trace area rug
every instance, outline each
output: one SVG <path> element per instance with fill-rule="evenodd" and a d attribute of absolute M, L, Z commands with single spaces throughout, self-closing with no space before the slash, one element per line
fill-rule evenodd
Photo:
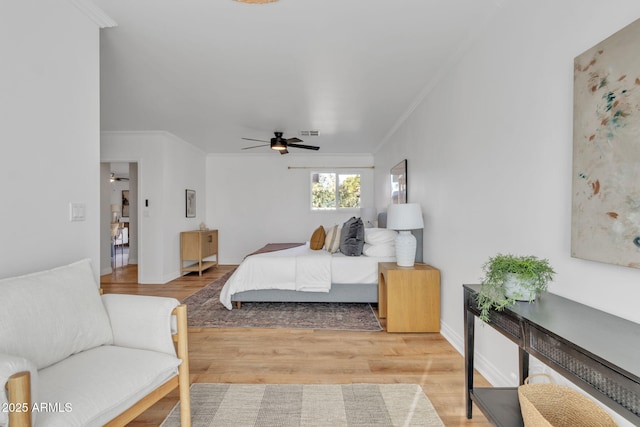
<path fill-rule="evenodd" d="M 238 427 L 251 426 L 262 427 L 307 426 L 352 426 L 365 427 L 388 426 L 445 426 L 418 384 L 324 384 L 306 385 L 294 384 L 276 385 L 254 384 L 214 384 L 196 383 L 191 386 L 191 403 L 192 425 L 204 427 Z M 160 427 L 178 427 L 180 423 L 180 411 L 178 403 Z"/>
<path fill-rule="evenodd" d="M 251 303 L 243 302 L 240 309 L 229 310 L 220 303 L 219 298 L 221 289 L 233 272 L 229 272 L 182 301 L 188 306 L 188 327 L 215 328 L 274 328 L 307 329 L 349 330 L 368 331 L 382 331 L 381 326 L 370 304 L 348 303 L 289 303 L 267 302 Z"/>

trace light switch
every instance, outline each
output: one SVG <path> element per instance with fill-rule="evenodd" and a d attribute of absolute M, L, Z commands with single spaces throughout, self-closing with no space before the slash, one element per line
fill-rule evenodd
<path fill-rule="evenodd" d="M 73 203 L 73 202 L 69 204 L 70 208 L 70 221 L 74 222 L 77 221 L 85 221 L 85 214 L 86 208 L 85 203 Z"/>

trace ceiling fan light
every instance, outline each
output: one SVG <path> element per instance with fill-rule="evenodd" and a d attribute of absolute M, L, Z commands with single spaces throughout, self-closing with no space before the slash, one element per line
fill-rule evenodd
<path fill-rule="evenodd" d="M 282 142 L 278 141 L 279 142 L 276 142 L 271 145 L 271 149 L 281 151 L 285 150 L 288 148 Z"/>

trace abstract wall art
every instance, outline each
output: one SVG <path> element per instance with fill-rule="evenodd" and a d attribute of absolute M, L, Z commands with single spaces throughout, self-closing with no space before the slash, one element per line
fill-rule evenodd
<path fill-rule="evenodd" d="M 574 59 L 574 101 L 572 223 L 571 253 L 573 257 L 604 262 L 636 268 L 640 268 L 640 56 L 638 50 L 640 43 L 640 20 L 637 20 Z"/>

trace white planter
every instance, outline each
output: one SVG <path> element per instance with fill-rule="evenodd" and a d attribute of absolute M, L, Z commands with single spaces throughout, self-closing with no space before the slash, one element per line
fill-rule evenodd
<path fill-rule="evenodd" d="M 505 296 L 509 298 L 513 298 L 518 301 L 527 301 L 534 300 L 536 296 L 534 292 L 530 291 L 529 288 L 525 287 L 522 283 L 526 284 L 532 280 L 527 281 L 520 279 L 517 275 L 513 274 L 508 274 L 504 284 Z"/>

